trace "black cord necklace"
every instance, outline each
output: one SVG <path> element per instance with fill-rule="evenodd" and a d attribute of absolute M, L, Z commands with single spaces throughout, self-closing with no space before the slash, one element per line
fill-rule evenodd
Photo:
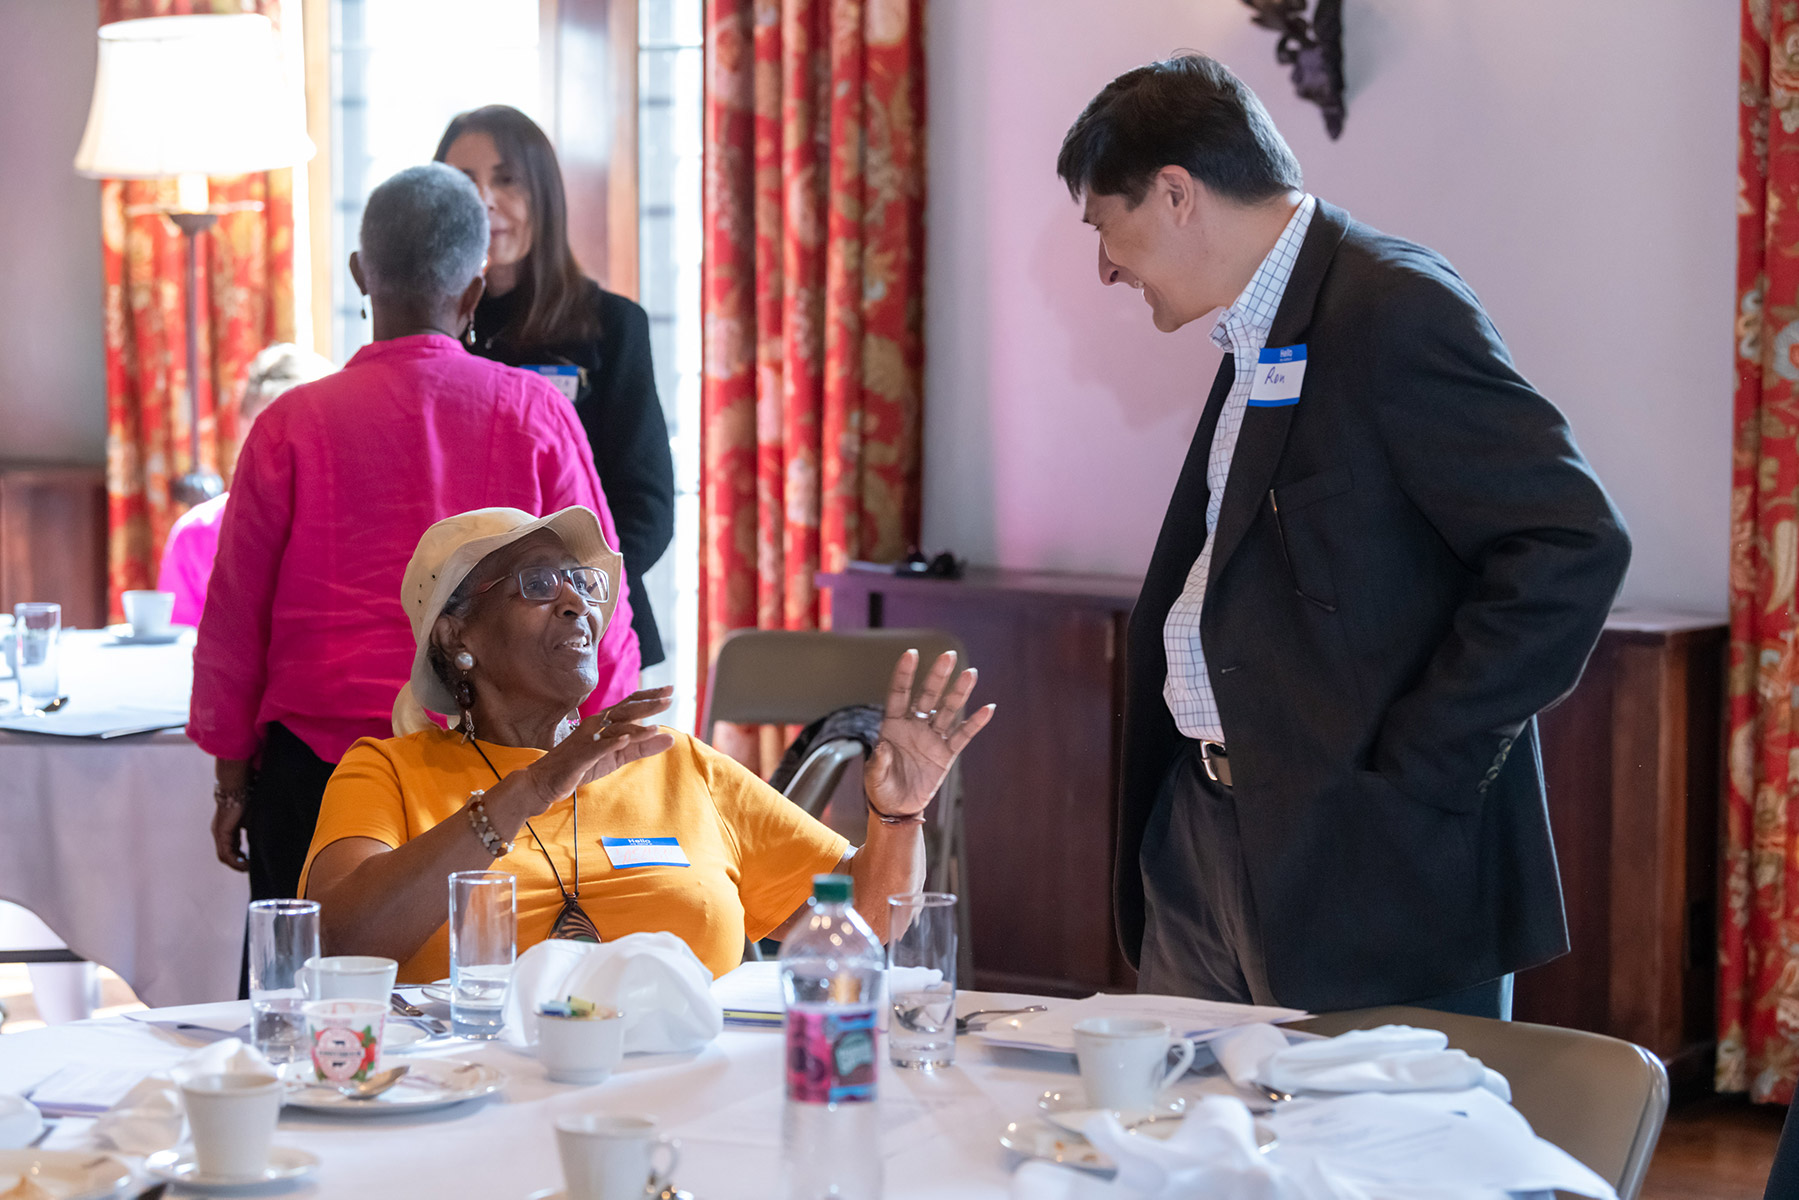
<path fill-rule="evenodd" d="M 577 895 L 580 883 L 579 862 L 579 805 L 578 791 L 570 796 L 573 815 L 573 891 L 564 885 L 556 865 L 528 819 L 525 826 L 532 839 L 550 867 L 563 903 L 549 935 L 553 939 L 599 942 L 603 940 L 592 920 L 580 906 Z M 503 778 L 477 741 L 472 736 L 469 740 L 494 775 L 497 782 L 502 782 Z"/>

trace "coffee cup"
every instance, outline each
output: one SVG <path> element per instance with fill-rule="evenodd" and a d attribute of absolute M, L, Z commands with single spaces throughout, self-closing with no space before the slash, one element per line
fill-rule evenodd
<path fill-rule="evenodd" d="M 1132 1115 L 1152 1112 L 1158 1094 L 1188 1070 L 1196 1049 L 1191 1039 L 1174 1037 L 1166 1023 L 1148 1018 L 1096 1017 L 1075 1023 L 1073 1030 L 1079 1069 L 1090 1106 Z M 1170 1065 L 1170 1050 L 1178 1052 Z"/>
<path fill-rule="evenodd" d="M 277 1076 L 249 1072 L 201 1075 L 179 1084 L 191 1134 L 198 1173 L 208 1182 L 260 1182 L 267 1171 L 270 1147 L 282 1104 L 283 1086 Z"/>
<path fill-rule="evenodd" d="M 638 1200 L 665 1189 L 679 1160 L 678 1143 L 660 1133 L 652 1118 L 592 1113 L 566 1116 L 556 1121 L 557 1138 L 566 1186 L 566 1200 Z M 659 1154 L 666 1158 L 660 1167 L 655 1162 Z"/>
<path fill-rule="evenodd" d="M 596 1007 L 592 1013 L 582 1016 L 567 1016 L 539 1012 L 537 1017 L 538 1055 L 552 1081 L 591 1085 L 604 1081 L 621 1060 L 625 1016 L 616 1009 Z"/>
<path fill-rule="evenodd" d="M 394 959 L 376 956 L 315 956 L 306 960 L 299 973 L 302 988 L 307 998 L 315 1000 L 366 1000 L 387 1006 L 393 993 L 398 966 Z"/>
<path fill-rule="evenodd" d="M 174 593 L 152 590 L 129 590 L 122 593 L 121 600 L 124 613 L 135 637 L 151 637 L 164 636 L 170 631 L 172 612 L 176 597 Z"/>

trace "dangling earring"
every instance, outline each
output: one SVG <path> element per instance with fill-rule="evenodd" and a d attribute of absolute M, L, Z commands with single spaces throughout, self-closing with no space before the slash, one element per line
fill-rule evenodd
<path fill-rule="evenodd" d="M 472 710 L 474 696 L 472 686 L 466 677 L 455 683 L 455 699 L 460 712 L 460 724 L 463 740 L 467 742 L 474 739 L 475 723 Z"/>
<path fill-rule="evenodd" d="M 475 348 L 476 342 L 476 334 L 473 320 L 471 319 L 465 330 L 463 339 L 466 345 L 471 351 Z"/>
<path fill-rule="evenodd" d="M 360 309 L 360 314 L 362 319 L 368 319 L 369 314 L 368 312 L 366 300 L 362 302 Z"/>

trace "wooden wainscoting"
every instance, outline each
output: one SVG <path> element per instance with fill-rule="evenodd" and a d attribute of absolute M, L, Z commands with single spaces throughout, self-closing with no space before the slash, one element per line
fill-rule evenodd
<path fill-rule="evenodd" d="M 0 611 L 10 613 L 14 604 L 27 601 L 51 601 L 61 604 L 64 627 L 97 628 L 107 623 L 107 554 L 108 520 L 105 472 L 102 466 L 60 466 L 37 464 L 0 464 Z"/>

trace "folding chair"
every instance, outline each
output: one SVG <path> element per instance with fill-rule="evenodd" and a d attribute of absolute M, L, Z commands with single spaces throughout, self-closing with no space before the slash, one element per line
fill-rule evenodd
<path fill-rule="evenodd" d="M 745 629 L 730 633 L 721 645 L 710 674 L 701 727 L 704 740 L 711 742 L 716 723 L 806 725 L 840 708 L 861 704 L 884 705 L 894 664 L 907 648 L 920 651 L 919 683 L 940 654 L 953 650 L 957 655 L 957 675 L 970 665 L 960 640 L 949 634 L 932 630 L 883 629 L 842 633 Z M 965 873 L 960 764 L 950 770 L 925 827 L 927 890 L 955 892 L 958 896 L 959 971 L 963 979 L 973 979 Z M 812 747 L 784 794 L 812 815 L 820 818 L 852 763 L 860 757 L 863 747 L 853 739 L 831 739 Z"/>

